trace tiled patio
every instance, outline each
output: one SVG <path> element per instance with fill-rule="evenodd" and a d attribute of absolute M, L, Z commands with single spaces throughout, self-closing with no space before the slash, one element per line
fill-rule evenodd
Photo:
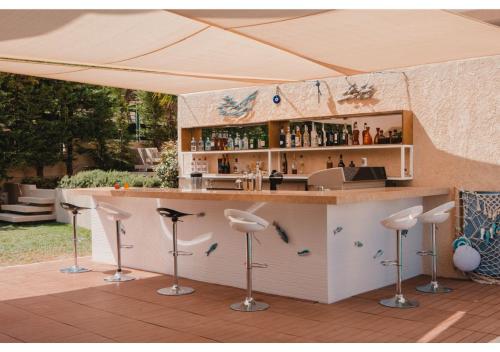
<path fill-rule="evenodd" d="M 155 290 L 170 283 L 170 277 L 139 271 L 132 271 L 140 280 L 117 285 L 104 283 L 102 279 L 112 267 L 91 263 L 88 257 L 82 260 L 96 271 L 78 275 L 61 275 L 57 269 L 70 261 L 59 261 L 5 268 L 0 268 L 0 342 L 418 342 L 487 342 L 498 340 L 500 333 L 500 286 L 488 286 L 466 281 L 444 280 L 446 284 L 455 289 L 453 293 L 436 296 L 419 294 L 412 289 L 415 285 L 429 280 L 424 276 L 406 281 L 404 285 L 410 297 L 419 299 L 421 308 L 409 310 L 393 310 L 378 305 L 377 299 L 393 294 L 393 287 L 388 287 L 354 297 L 335 304 L 327 305 L 262 294 L 255 296 L 271 304 L 271 310 L 255 313 L 232 312 L 227 306 L 244 296 L 243 290 L 184 279 L 198 291 L 191 296 L 169 297 L 157 295 Z"/>

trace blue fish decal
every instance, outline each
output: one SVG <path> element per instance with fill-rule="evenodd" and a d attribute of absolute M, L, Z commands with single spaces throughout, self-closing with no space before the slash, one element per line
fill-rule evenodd
<path fill-rule="evenodd" d="M 336 234 L 341 232 L 343 229 L 343 227 L 339 226 L 338 227 L 334 229 L 333 234 L 336 235 Z"/>
<path fill-rule="evenodd" d="M 289 243 L 289 238 L 285 231 L 282 229 L 276 221 L 273 221 L 272 225 L 274 226 L 277 232 L 280 237 L 285 243 Z"/>
<path fill-rule="evenodd" d="M 310 250 L 308 249 L 304 249 L 299 251 L 296 253 L 300 256 L 306 256 L 310 254 Z"/>
<path fill-rule="evenodd" d="M 379 249 L 373 256 L 373 259 L 376 259 L 384 254 L 383 250 Z"/>
<path fill-rule="evenodd" d="M 360 241 L 356 241 L 355 240 L 354 245 L 359 248 L 362 247 L 363 247 L 363 243 Z"/>
<path fill-rule="evenodd" d="M 205 253 L 206 253 L 206 256 L 208 256 L 214 251 L 215 251 L 218 246 L 218 243 L 213 243 Z"/>

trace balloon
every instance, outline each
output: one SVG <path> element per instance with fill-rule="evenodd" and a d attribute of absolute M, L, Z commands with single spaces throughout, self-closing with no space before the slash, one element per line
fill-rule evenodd
<path fill-rule="evenodd" d="M 480 264 L 481 258 L 479 252 L 472 247 L 468 245 L 462 245 L 457 248 L 453 256 L 453 261 L 455 266 L 460 270 L 465 272 L 469 272 L 475 270 Z"/>

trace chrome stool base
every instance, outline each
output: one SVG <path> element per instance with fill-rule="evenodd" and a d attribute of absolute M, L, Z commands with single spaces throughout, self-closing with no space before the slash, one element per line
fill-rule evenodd
<path fill-rule="evenodd" d="M 104 281 L 111 282 L 122 282 L 131 281 L 136 279 L 135 277 L 123 274 L 121 272 L 117 272 L 112 276 L 111 276 L 104 278 Z"/>
<path fill-rule="evenodd" d="M 72 274 L 89 272 L 92 270 L 82 267 L 74 265 L 73 266 L 65 268 L 60 269 L 60 272 L 63 273 L 68 273 Z"/>
<path fill-rule="evenodd" d="M 259 302 L 252 299 L 250 300 L 246 300 L 242 302 L 229 305 L 232 310 L 244 312 L 250 312 L 261 311 L 265 310 L 269 308 L 268 304 L 263 302 Z"/>
<path fill-rule="evenodd" d="M 379 303 L 384 306 L 392 308 L 404 308 L 402 309 L 411 308 L 415 308 L 419 306 L 419 304 L 417 301 L 411 300 L 406 299 L 403 295 L 396 295 L 396 296 L 386 299 L 381 299 Z"/>
<path fill-rule="evenodd" d="M 417 291 L 425 293 L 436 293 L 434 294 L 441 293 L 448 293 L 453 291 L 453 289 L 441 286 L 436 282 L 432 282 L 426 285 L 417 286 L 416 289 Z"/>
<path fill-rule="evenodd" d="M 157 293 L 161 295 L 172 296 L 176 296 L 187 295 L 192 293 L 196 290 L 195 289 L 185 286 L 175 286 L 164 288 L 157 290 Z"/>

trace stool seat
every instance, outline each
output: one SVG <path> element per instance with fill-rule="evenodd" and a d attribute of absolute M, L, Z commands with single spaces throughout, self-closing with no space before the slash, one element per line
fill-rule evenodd
<path fill-rule="evenodd" d="M 417 221 L 418 221 L 417 217 L 421 214 L 423 210 L 423 206 L 413 206 L 415 207 L 408 208 L 396 213 L 392 214 L 388 217 L 382 220 L 381 223 L 384 227 L 395 230 L 406 230 L 416 225 Z"/>
<path fill-rule="evenodd" d="M 449 212 L 455 205 L 455 201 L 450 201 L 420 215 L 418 218 L 421 222 L 426 223 L 431 223 L 437 224 L 445 222 L 449 218 L 450 214 Z"/>
<path fill-rule="evenodd" d="M 125 220 L 131 217 L 131 214 L 123 210 L 119 209 L 109 203 L 101 202 L 97 205 L 97 209 L 102 210 L 106 215 L 109 220 L 114 221 Z"/>
<path fill-rule="evenodd" d="M 186 216 L 192 215 L 194 214 L 186 213 L 182 212 L 168 208 L 157 208 L 157 212 L 158 212 L 160 216 L 171 218 L 175 218 L 177 219 Z"/>
<path fill-rule="evenodd" d="M 237 231 L 244 233 L 249 233 L 263 231 L 269 226 L 269 222 L 251 213 L 235 209 L 227 209 L 223 212 L 225 216 L 229 221 L 230 226 Z"/>
<path fill-rule="evenodd" d="M 80 206 L 73 204 L 65 202 L 60 202 L 60 206 L 64 209 L 73 212 L 78 212 L 82 210 L 88 210 L 92 208 Z"/>

